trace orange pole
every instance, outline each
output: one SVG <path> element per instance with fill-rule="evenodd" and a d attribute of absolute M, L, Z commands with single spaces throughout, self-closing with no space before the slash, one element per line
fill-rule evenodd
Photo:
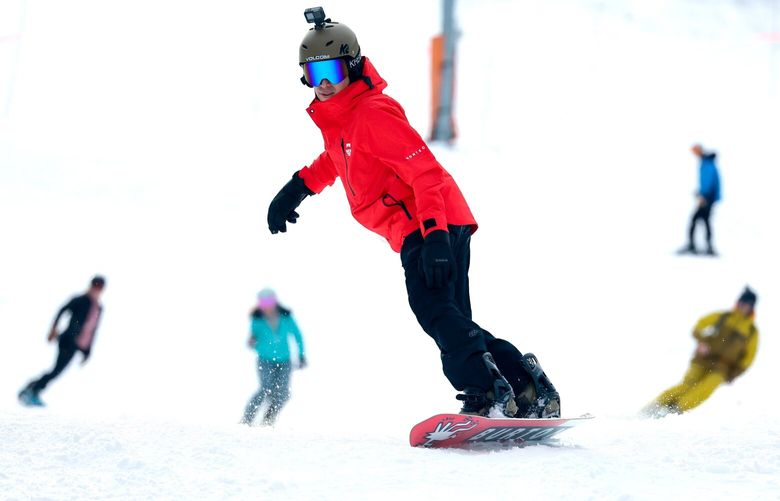
<path fill-rule="evenodd" d="M 436 130 L 437 116 L 440 104 L 441 67 L 443 62 L 444 52 L 444 39 L 443 35 L 438 35 L 432 39 L 431 48 L 431 136 L 432 140 L 436 135 Z"/>

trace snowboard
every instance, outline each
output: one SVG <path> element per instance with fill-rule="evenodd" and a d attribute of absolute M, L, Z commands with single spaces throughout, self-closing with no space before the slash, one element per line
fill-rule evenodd
<path fill-rule="evenodd" d="M 586 415 L 575 418 L 548 418 L 540 419 L 496 418 L 459 414 L 437 414 L 419 423 L 412 428 L 410 434 L 410 445 L 414 447 L 441 448 L 479 446 L 489 444 L 546 444 L 556 435 L 576 425 L 590 420 L 594 416 Z"/>
<path fill-rule="evenodd" d="M 713 252 L 708 252 L 704 250 L 701 251 L 697 250 L 690 250 L 686 248 L 683 248 L 675 252 L 675 255 L 680 256 L 694 256 L 709 257 L 714 258 L 719 257 L 719 253 L 712 251 Z"/>

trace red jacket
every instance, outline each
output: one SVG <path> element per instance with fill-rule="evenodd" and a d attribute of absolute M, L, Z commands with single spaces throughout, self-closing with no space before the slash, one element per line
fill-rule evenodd
<path fill-rule="evenodd" d="M 309 189 L 316 193 L 333 184 L 337 176 L 343 182 L 353 217 L 367 228 L 385 237 L 395 251 L 399 252 L 405 237 L 420 228 L 424 236 L 435 229 L 447 230 L 447 225 L 471 225 L 476 232 L 477 224 L 463 196 L 453 178 L 438 162 L 419 134 L 411 127 L 400 104 L 381 92 L 388 85 L 378 74 L 368 59 L 365 58 L 364 75 L 368 76 L 373 84 L 372 89 L 363 81 L 357 81 L 326 101 L 313 100 L 307 111 L 323 135 L 325 150 L 311 165 L 300 170 L 299 175 Z"/>

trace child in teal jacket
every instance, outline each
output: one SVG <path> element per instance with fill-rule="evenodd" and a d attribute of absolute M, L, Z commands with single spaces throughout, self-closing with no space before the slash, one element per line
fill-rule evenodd
<path fill-rule="evenodd" d="M 258 354 L 258 373 L 260 381 L 260 388 L 246 406 L 242 423 L 251 424 L 263 403 L 267 403 L 262 421 L 263 425 L 273 425 L 281 409 L 289 399 L 290 374 L 292 369 L 290 342 L 293 341 L 297 347 L 299 367 L 303 368 L 306 364 L 304 346 L 300 330 L 291 314 L 290 310 L 279 305 L 276 295 L 272 289 L 263 289 L 258 295 L 258 305 L 251 313 L 251 335 L 248 343 Z"/>

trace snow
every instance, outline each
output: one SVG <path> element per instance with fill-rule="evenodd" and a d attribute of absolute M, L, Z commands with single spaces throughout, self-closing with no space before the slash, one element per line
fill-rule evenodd
<path fill-rule="evenodd" d="M 595 414 L 596 420 L 561 434 L 558 445 L 486 451 L 422 450 L 407 446 L 409 427 L 435 413 L 457 410 L 454 393 L 440 372 L 437 351 L 408 310 L 399 259 L 384 242 L 352 221 L 340 186 L 303 202 L 300 221 L 286 234 L 271 236 L 265 226 L 266 205 L 290 175 L 320 152 L 321 138 L 304 111 L 312 92 L 297 83 L 296 47 L 305 30 L 302 2 L 189 3 L 143 0 L 129 4 L 75 0 L 66 3 L 2 0 L 0 14 L 0 329 L 6 342 L 0 360 L 0 495 L 7 500 L 173 499 L 356 500 L 517 498 L 570 499 L 780 499 L 780 413 L 771 382 L 778 379 L 777 205 L 780 68 L 780 7 L 776 2 L 504 1 L 458 1 L 457 145 L 431 147 L 465 192 L 481 227 L 472 242 L 472 301 L 476 321 L 536 355 L 561 392 L 564 415 Z M 349 25 L 420 133 L 429 131 L 429 42 L 439 28 L 439 2 L 398 2 L 369 10 L 364 3 L 345 0 L 324 5 L 328 15 Z M 693 349 L 690 329 L 702 314 L 730 307 L 746 283 L 757 291 L 760 344 L 754 367 L 689 414 L 656 420 L 639 420 L 635 414 L 649 400 L 682 377 Z M 245 348 L 248 311 L 258 290 L 271 285 L 296 315 L 307 343 L 309 367 L 293 374 L 293 397 L 273 429 L 236 424 L 257 383 L 252 352 Z M 98 272 L 106 275 L 105 314 L 91 361 L 73 365 L 43 394 L 45 409 L 20 409 L 15 397 L 21 385 L 50 367 L 56 350 L 44 337 L 58 307 Z M 696 182 L 696 161 L 687 149 L 696 141 L 718 150 L 725 199 L 713 217 L 718 260 L 672 256 L 683 242 Z"/>

